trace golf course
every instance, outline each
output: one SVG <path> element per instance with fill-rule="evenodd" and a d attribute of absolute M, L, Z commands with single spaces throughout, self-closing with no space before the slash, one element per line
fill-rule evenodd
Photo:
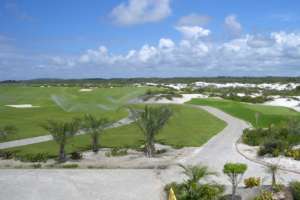
<path fill-rule="evenodd" d="M 282 123 L 294 118 L 296 119 L 300 119 L 300 114 L 296 111 L 289 108 L 276 106 L 270 106 L 255 104 L 244 103 L 240 102 L 221 99 L 209 98 L 205 99 L 194 99 L 186 103 L 196 105 L 209 106 L 217 108 L 233 116 L 241 119 L 247 122 L 251 123 L 252 126 L 257 127 L 261 127 L 265 128 L 272 124 L 277 124 Z"/>
<path fill-rule="evenodd" d="M 104 88 L 94 88 L 89 90 L 85 90 L 78 87 L 44 87 L 22 86 L 0 86 L 0 125 L 13 125 L 19 130 L 14 134 L 9 135 L 5 138 L 0 139 L 0 141 L 6 141 L 37 136 L 43 135 L 47 134 L 41 125 L 52 119 L 63 121 L 71 119 L 75 117 L 81 117 L 85 114 L 91 114 L 107 118 L 112 121 L 116 121 L 127 116 L 128 112 L 123 106 L 129 100 L 145 93 L 148 87 L 126 87 Z M 6 105 L 28 105 L 28 104 L 33 106 L 28 108 L 16 107 L 11 107 Z"/>

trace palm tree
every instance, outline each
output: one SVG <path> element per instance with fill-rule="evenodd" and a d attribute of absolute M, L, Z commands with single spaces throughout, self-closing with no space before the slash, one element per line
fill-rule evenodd
<path fill-rule="evenodd" d="M 277 184 L 276 178 L 277 172 L 278 174 L 279 166 L 276 164 L 270 164 L 272 165 L 268 165 L 267 168 L 267 172 L 269 172 L 271 174 L 272 178 L 272 186 L 273 190 L 275 188 Z"/>
<path fill-rule="evenodd" d="M 75 134 L 79 129 L 79 124 L 78 120 L 75 120 L 75 119 L 70 122 L 62 122 L 49 120 L 47 124 L 41 126 L 48 131 L 48 133 L 52 135 L 54 141 L 59 144 L 59 149 L 58 158 L 59 162 L 63 162 L 66 160 L 65 147 L 69 138 L 75 135 Z"/>
<path fill-rule="evenodd" d="M 190 166 L 192 165 L 185 166 L 180 164 L 179 166 L 184 169 L 183 174 L 185 174 L 187 176 L 189 181 L 195 183 L 197 183 L 202 179 L 208 176 L 213 175 L 218 175 L 214 172 L 209 171 L 207 167 L 205 166 Z"/>
<path fill-rule="evenodd" d="M 182 184 L 183 190 L 181 194 L 180 195 L 181 199 L 191 200 L 194 199 L 203 199 L 214 200 L 219 199 L 218 197 L 222 194 L 224 189 L 221 185 L 213 184 L 205 183 L 207 184 L 200 184 L 199 181 L 204 178 L 211 175 L 217 175 L 216 173 L 209 171 L 207 167 L 205 166 L 187 166 L 179 165 L 184 169 L 183 173 L 187 176 L 187 180 Z"/>
<path fill-rule="evenodd" d="M 5 126 L 1 127 L 0 128 L 0 138 L 6 138 L 8 135 L 16 133 L 17 130 L 16 127 L 8 125 Z"/>
<path fill-rule="evenodd" d="M 172 115 L 172 111 L 169 107 L 163 106 L 157 107 L 153 107 L 145 106 L 144 110 L 141 112 L 137 111 L 137 110 L 132 112 L 136 114 L 137 118 L 136 122 L 139 127 L 144 134 L 145 140 L 145 153 L 147 157 L 152 157 L 155 152 L 155 145 L 154 147 L 155 139 L 155 135 L 160 132 L 160 131 L 164 126 Z"/>
<path fill-rule="evenodd" d="M 91 136 L 92 142 L 92 148 L 93 152 L 97 153 L 99 149 L 99 135 L 103 132 L 104 128 L 108 126 L 109 124 L 108 120 L 104 118 L 100 118 L 98 119 L 93 116 L 89 114 L 86 114 L 84 118 L 82 123 L 81 124 L 81 128 Z"/>

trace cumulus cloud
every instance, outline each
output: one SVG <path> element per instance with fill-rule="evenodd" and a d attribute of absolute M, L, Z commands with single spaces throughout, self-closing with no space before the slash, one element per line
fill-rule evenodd
<path fill-rule="evenodd" d="M 161 38 L 159 41 L 159 48 L 166 49 L 174 48 L 175 44 L 171 39 L 167 38 Z"/>
<path fill-rule="evenodd" d="M 129 25 L 140 24 L 150 22 L 156 22 L 161 20 L 165 18 L 171 14 L 170 1 L 171 0 L 128 0 L 128 2 L 126 3 L 122 3 L 115 7 L 111 12 L 111 16 L 114 22 L 120 25 Z"/>
<path fill-rule="evenodd" d="M 16 78 L 15 76 L 26 76 L 31 78 L 44 77 L 96 77 L 156 76 L 175 76 L 230 75 L 300 75 L 300 33 L 294 32 L 280 32 L 273 32 L 267 35 L 256 35 L 246 34 L 223 42 L 217 41 L 207 40 L 202 37 L 187 37 L 184 34 L 182 39 L 176 42 L 169 38 L 161 38 L 156 45 L 144 44 L 139 48 L 130 50 L 122 54 L 113 54 L 106 46 L 100 46 L 95 49 L 89 49 L 79 54 L 61 56 L 53 55 L 44 56 L 36 55 L 27 55 L 16 52 L 9 52 L 0 49 L 0 69 L 1 79 Z M 208 30 L 204 36 L 208 36 L 211 30 Z"/>
<path fill-rule="evenodd" d="M 196 40 L 200 38 L 208 36 L 211 33 L 210 30 L 202 28 L 203 27 L 197 26 L 177 26 L 176 29 L 183 34 L 184 38 L 189 39 L 196 39 Z"/>
<path fill-rule="evenodd" d="M 238 22 L 237 17 L 236 15 L 228 15 L 225 19 L 224 23 L 226 28 L 229 32 L 231 34 L 235 36 L 237 36 L 241 34 L 242 30 L 242 25 Z"/>
<path fill-rule="evenodd" d="M 178 26 L 204 26 L 210 22 L 211 21 L 211 17 L 206 15 L 201 15 L 193 13 L 192 14 L 185 16 L 181 17 L 178 22 Z"/>

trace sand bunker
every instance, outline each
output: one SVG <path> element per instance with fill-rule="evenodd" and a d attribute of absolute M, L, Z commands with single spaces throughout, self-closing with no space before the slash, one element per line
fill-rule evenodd
<path fill-rule="evenodd" d="M 182 94 L 182 97 L 176 97 L 171 100 L 164 98 L 160 99 L 156 99 L 155 97 L 150 99 L 145 102 L 146 103 L 152 103 L 169 104 L 184 104 L 184 103 L 189 101 L 193 99 L 194 98 L 205 98 L 209 97 L 207 95 L 199 94 Z"/>
<path fill-rule="evenodd" d="M 90 92 L 94 89 L 87 88 L 83 88 L 83 89 L 78 90 L 81 92 Z"/>
<path fill-rule="evenodd" d="M 32 108 L 41 107 L 39 106 L 34 106 L 30 104 L 19 104 L 17 105 L 7 105 L 5 106 L 16 108 Z"/>
<path fill-rule="evenodd" d="M 300 112 L 300 97 L 288 98 L 284 98 L 276 97 L 271 101 L 269 101 L 264 103 L 265 105 L 280 106 L 291 108 L 299 112 Z"/>

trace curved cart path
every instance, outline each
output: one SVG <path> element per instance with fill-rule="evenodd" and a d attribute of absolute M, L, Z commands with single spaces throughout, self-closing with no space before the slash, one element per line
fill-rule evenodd
<path fill-rule="evenodd" d="M 20 169 L 16 170 L 0 170 L 0 197 L 4 199 L 17 200 L 37 200 L 41 199 L 48 200 L 70 199 L 75 200 L 79 200 L 83 199 L 90 200 L 96 199 L 107 200 L 138 200 L 142 199 L 147 200 L 163 200 L 163 188 L 165 184 L 175 180 L 181 181 L 183 179 L 179 166 L 171 166 L 166 170 L 145 169 L 141 170 L 133 169 L 109 169 L 87 170 L 89 169 L 67 170 L 60 169 L 50 170 L 42 169 L 24 170 Z M 213 170 L 219 173 L 219 176 L 213 178 L 216 182 L 228 185 L 227 177 L 222 174 L 223 165 L 227 162 L 242 162 L 248 164 L 248 169 L 244 177 L 253 176 L 259 176 L 263 178 L 265 184 L 268 184 L 270 179 L 263 166 L 248 160 L 238 153 L 235 147 L 235 143 L 241 135 L 244 128 L 250 126 L 243 121 L 233 117 L 217 109 L 209 107 L 198 107 L 204 109 L 223 120 L 228 124 L 226 128 L 217 135 L 212 138 L 204 145 L 196 150 L 188 156 L 182 159 L 178 160 L 178 163 L 187 164 L 201 164 L 206 165 Z M 287 183 L 292 180 L 300 179 L 300 175 L 288 172 L 280 172 L 280 177 L 279 181 L 282 183 Z"/>
<path fill-rule="evenodd" d="M 269 175 L 266 171 L 266 167 L 262 165 L 247 159 L 237 151 L 235 144 L 242 135 L 244 129 L 250 127 L 250 125 L 244 121 L 236 118 L 218 109 L 206 106 L 198 106 L 226 122 L 227 126 L 219 134 L 212 138 L 204 145 L 198 149 L 194 151 L 192 155 L 180 161 L 184 164 L 200 164 L 207 165 L 210 169 L 214 170 L 220 174 L 220 177 L 213 178 L 220 183 L 228 184 L 227 179 L 222 173 L 223 166 L 227 162 L 240 162 L 248 164 L 248 169 L 246 173 L 245 172 L 245 177 L 254 176 L 258 176 L 264 178 L 265 183 L 269 183 L 270 179 Z M 288 183 L 293 180 L 300 179 L 300 175 L 290 172 L 280 171 L 279 174 L 280 182 L 284 183 Z"/>
<path fill-rule="evenodd" d="M 38 143 L 45 142 L 53 140 L 53 137 L 50 135 L 43 135 L 45 136 L 40 136 L 22 139 L 15 140 L 6 142 L 0 143 L 0 150 L 3 149 L 11 148 L 16 147 L 28 145 Z M 133 117 L 131 112 L 130 111 L 128 117 L 122 119 L 114 123 L 108 127 L 106 128 L 114 128 L 129 124 L 133 122 Z M 80 132 L 75 135 L 80 135 L 85 134 L 85 132 Z"/>

